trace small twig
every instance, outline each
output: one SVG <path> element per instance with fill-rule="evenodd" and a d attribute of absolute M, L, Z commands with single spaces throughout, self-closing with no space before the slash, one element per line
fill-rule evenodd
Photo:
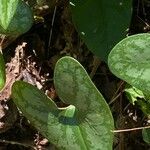
<path fill-rule="evenodd" d="M 27 148 L 29 148 L 29 147 L 35 150 L 37 149 L 33 146 L 28 144 L 16 142 L 17 141 L 13 141 L 1 140 L 0 138 L 0 143 L 10 144 L 14 145 L 18 145 L 23 146 Z"/>
<path fill-rule="evenodd" d="M 113 98 L 109 103 L 110 106 L 113 102 L 114 104 L 114 101 L 122 95 L 122 92 L 121 92 L 117 95 L 115 95 L 117 96 Z"/>
<path fill-rule="evenodd" d="M 121 81 L 120 84 L 118 88 L 112 97 L 111 100 L 110 99 L 109 105 L 112 104 L 122 94 L 123 91 L 120 92 L 119 94 L 117 94 L 124 83 L 124 81 Z M 116 95 L 117 94 L 117 95 Z"/>
<path fill-rule="evenodd" d="M 52 37 L 53 31 L 53 27 L 55 19 L 57 9 L 57 5 L 56 5 L 54 9 L 53 16 L 52 17 L 51 28 L 49 36 L 48 48 L 47 53 L 48 58 L 49 56 L 49 52 L 51 44 Z M 57 3 L 57 1 L 55 2 Z"/>
<path fill-rule="evenodd" d="M 0 51 L 2 54 L 2 45 L 4 41 L 6 36 L 5 35 L 1 35 L 2 40 L 0 42 Z"/>
<path fill-rule="evenodd" d="M 119 86 L 115 93 L 114 94 L 112 98 L 113 100 L 116 94 L 117 94 L 124 83 L 124 81 L 121 81 Z"/>
<path fill-rule="evenodd" d="M 122 105 L 123 99 L 122 95 L 123 91 L 122 82 L 120 88 L 120 94 L 121 92 L 120 96 L 120 100 L 119 103 L 120 107 L 119 108 L 119 112 L 120 116 L 119 119 L 121 122 L 121 126 L 125 127 L 124 126 L 124 124 L 122 124 L 121 118 L 123 118 L 123 112 L 122 114 L 123 107 L 123 103 Z M 119 139 L 120 137 L 119 148 L 119 149 L 124 150 L 126 149 L 125 146 L 124 142 L 125 144 L 125 138 L 124 134 L 120 134 Z"/>
<path fill-rule="evenodd" d="M 140 127 L 128 129 L 117 130 L 111 131 L 115 133 L 127 132 L 139 130 L 145 129 L 149 129 L 150 127 L 150 126 L 145 126 L 147 127 Z"/>
<path fill-rule="evenodd" d="M 99 58 L 96 56 L 94 56 L 93 65 L 93 66 L 92 70 L 90 74 L 91 80 L 93 78 L 101 62 Z"/>
<path fill-rule="evenodd" d="M 1 39 L 0 46 L 2 46 L 2 44 L 4 41 L 6 36 L 5 35 L 1 35 L 2 41 Z"/>

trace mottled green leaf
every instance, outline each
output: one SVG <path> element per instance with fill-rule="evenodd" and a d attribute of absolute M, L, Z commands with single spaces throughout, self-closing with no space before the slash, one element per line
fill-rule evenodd
<path fill-rule="evenodd" d="M 139 34 L 127 37 L 120 42 L 114 47 L 109 55 L 108 63 L 109 67 L 113 74 L 129 83 L 131 85 L 139 89 L 145 94 L 149 97 L 150 93 L 150 35 L 149 33 L 145 33 L 143 34 Z"/>
<path fill-rule="evenodd" d="M 40 91 L 38 89 L 27 83 L 20 81 L 15 82 L 12 88 L 12 96 L 15 103 L 23 113 L 38 130 L 53 143 L 60 149 L 71 150 L 69 149 L 78 150 L 111 150 L 113 141 L 113 133 L 110 131 L 113 130 L 113 119 L 109 108 L 104 99 L 100 93 L 96 88 L 89 77 L 84 68 L 74 59 L 70 57 L 64 57 L 58 61 L 55 68 L 54 77 L 54 82 L 57 93 L 63 102 L 71 105 L 65 108 L 57 108 L 55 104 L 49 99 Z"/>
<path fill-rule="evenodd" d="M 138 100 L 137 103 L 138 106 L 143 112 L 146 116 L 150 116 L 150 104 L 149 100 L 141 99 L 142 100 Z"/>
<path fill-rule="evenodd" d="M 110 51 L 120 40 L 124 38 L 127 33 L 126 31 L 129 26 L 132 12 L 131 13 L 132 4 L 132 0 L 113 0 L 109 1 L 105 0 L 70 0 L 71 7 L 73 19 L 74 22 L 78 31 L 90 50 L 96 55 L 102 58 L 103 60 L 107 61 L 108 55 Z"/>
<path fill-rule="evenodd" d="M 5 65 L 3 57 L 3 56 L 0 52 L 0 89 L 1 91 L 3 87 L 4 87 L 6 79 L 5 69 Z"/>
<path fill-rule="evenodd" d="M 150 144 L 150 129 L 143 129 L 142 131 L 143 139 L 146 143 Z"/>
<path fill-rule="evenodd" d="M 27 4 L 21 0 L 0 0 L 0 33 L 3 34 L 7 35 L 16 36 L 25 33 L 27 31 L 28 31 L 32 24 L 33 20 L 33 16 L 31 11 Z"/>
<path fill-rule="evenodd" d="M 60 59 L 58 63 L 57 62 L 56 67 L 54 75 L 54 81 L 56 89 L 56 91 L 61 99 L 65 103 L 74 105 L 76 108 L 76 118 L 79 123 L 78 127 L 80 131 L 81 136 L 81 140 L 79 141 L 84 141 L 86 146 L 90 149 L 111 149 L 112 147 L 112 133 L 109 131 L 113 129 L 113 121 L 110 110 L 104 99 L 100 93 L 92 82 L 85 70 L 77 61 L 72 58 L 68 57 L 63 57 L 65 58 Z"/>

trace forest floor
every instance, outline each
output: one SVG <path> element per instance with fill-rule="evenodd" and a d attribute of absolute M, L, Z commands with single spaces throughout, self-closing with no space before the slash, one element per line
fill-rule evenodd
<path fill-rule="evenodd" d="M 85 68 L 91 77 L 96 86 L 104 96 L 110 106 L 115 122 L 116 130 L 123 129 L 128 129 L 145 126 L 146 122 L 146 118 L 140 109 L 136 105 L 134 106 L 129 102 L 124 93 L 123 90 L 125 83 L 111 74 L 106 63 L 102 62 L 90 52 L 84 43 L 79 37 L 71 20 L 71 15 L 66 4 L 61 3 L 61 4 L 57 6 L 51 11 L 44 10 L 40 12 L 40 19 L 34 23 L 33 27 L 28 32 L 14 40 L 15 39 L 6 38 L 3 44 L 4 46 L 3 53 L 6 64 L 7 79 L 5 88 L 0 94 L 0 150 L 28 150 L 32 149 L 41 150 L 52 150 L 56 148 L 53 145 L 37 131 L 15 106 L 10 97 L 11 91 L 11 86 L 15 80 L 23 80 L 36 86 L 43 91 L 56 102 L 58 106 L 62 107 L 64 104 L 59 99 L 53 85 L 53 77 L 54 67 L 57 60 L 63 56 L 68 55 L 77 59 Z M 133 2 L 133 14 L 130 26 L 129 33 L 130 34 L 142 33 L 150 31 L 150 1 L 145 2 L 141 0 Z M 142 136 L 142 130 L 133 130 L 135 131 L 115 133 L 114 142 L 114 150 L 146 150 L 150 149 L 150 146 L 143 141 Z"/>

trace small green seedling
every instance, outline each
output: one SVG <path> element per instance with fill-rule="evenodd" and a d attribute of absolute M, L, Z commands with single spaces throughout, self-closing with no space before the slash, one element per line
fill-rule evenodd
<path fill-rule="evenodd" d="M 127 97 L 131 104 L 132 103 L 134 106 L 137 101 L 138 103 L 138 99 L 144 99 L 145 98 L 143 92 L 140 90 L 128 84 L 125 86 L 125 92 Z"/>
<path fill-rule="evenodd" d="M 131 85 L 137 88 L 142 91 L 147 101 L 138 101 L 138 103 L 145 114 L 150 115 L 150 35 L 149 33 L 145 33 L 143 34 L 139 34 L 131 36 L 130 36 L 126 38 L 120 42 L 114 47 L 109 55 L 108 62 L 109 67 L 113 74 L 122 79 Z M 149 141 L 150 144 L 150 134 L 149 136 L 150 131 L 148 129 L 144 129 L 146 130 L 143 130 L 143 136 L 145 141 Z M 134 96 L 137 96 L 137 93 L 134 92 Z M 141 93 L 140 91 L 140 95 L 142 95 Z"/>
<path fill-rule="evenodd" d="M 64 108 L 58 108 L 54 102 L 50 99 L 43 93 L 35 87 L 27 83 L 20 81 L 15 82 L 12 88 L 12 97 L 15 103 L 22 112 L 37 129 L 51 142 L 56 145 L 59 149 L 71 150 L 69 149 L 78 150 L 111 150 L 113 141 L 113 133 L 114 125 L 112 116 L 109 107 L 101 94 L 97 89 L 93 83 L 85 70 L 81 64 L 73 58 L 67 56 L 62 58 L 57 62 L 54 73 L 54 83 L 56 91 L 59 97 L 64 103 L 69 104 L 69 106 Z"/>

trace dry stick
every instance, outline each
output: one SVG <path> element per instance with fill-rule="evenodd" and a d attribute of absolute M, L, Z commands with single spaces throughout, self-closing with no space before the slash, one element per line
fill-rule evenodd
<path fill-rule="evenodd" d="M 143 0 L 141 1 L 142 5 L 142 8 L 143 14 L 145 18 L 144 19 L 146 18 L 146 10 L 145 9 Z"/>
<path fill-rule="evenodd" d="M 141 18 L 138 16 L 137 17 L 146 25 L 145 29 L 146 27 L 149 28 L 150 26 L 150 25 Z"/>
<path fill-rule="evenodd" d="M 147 127 L 140 127 L 128 129 L 114 130 L 110 132 L 116 133 L 127 132 L 139 130 L 145 129 L 149 129 L 150 127 L 150 126 L 145 126 Z"/>
<path fill-rule="evenodd" d="M 97 56 L 94 56 L 93 65 L 93 66 L 92 70 L 90 74 L 91 80 L 93 78 L 97 70 L 100 65 L 101 61 L 100 60 Z"/>
<path fill-rule="evenodd" d="M 5 35 L 1 35 L 2 41 L 1 39 L 0 46 L 0 51 L 2 54 L 2 45 L 4 41 L 6 36 Z"/>
<path fill-rule="evenodd" d="M 17 142 L 13 141 L 1 140 L 0 138 L 0 143 L 10 144 L 14 145 L 18 145 L 23 146 L 27 148 L 29 148 L 29 147 L 35 150 L 37 149 L 33 146 L 28 144 L 22 143 Z"/>
<path fill-rule="evenodd" d="M 119 137 L 120 137 L 119 148 L 119 149 L 124 150 L 125 149 L 124 140 L 124 134 L 120 134 Z M 122 92 L 122 86 L 120 86 L 121 93 L 120 97 L 120 101 L 118 102 L 120 102 L 119 113 L 121 117 L 123 116 L 122 112 L 123 108 L 122 103 L 123 99 L 122 101 L 122 94 L 123 90 Z M 121 83 L 121 85 L 122 85 L 122 84 Z M 120 117 L 119 118 L 120 120 Z"/>
<path fill-rule="evenodd" d="M 150 25 L 146 22 L 138 15 L 139 14 L 138 11 L 139 13 L 140 1 L 138 1 L 137 11 L 137 15 L 136 13 L 137 17 L 147 26 L 143 28 L 145 28 L 145 29 L 150 27 Z M 142 0 L 143 12 L 144 16 L 146 16 L 145 8 L 144 7 L 143 1 Z"/>
<path fill-rule="evenodd" d="M 5 35 L 1 35 L 2 39 L 0 43 L 1 46 L 6 36 Z"/>
<path fill-rule="evenodd" d="M 47 55 L 49 58 L 49 52 L 52 38 L 53 31 L 53 27 L 55 19 L 57 9 L 57 5 L 56 5 L 54 9 L 53 16 L 52 17 L 51 28 L 49 36 L 49 41 L 48 46 Z M 57 0 L 56 3 L 57 4 Z"/>
<path fill-rule="evenodd" d="M 121 96 L 122 92 L 121 92 L 109 102 L 109 105 L 111 105 L 115 100 Z"/>
<path fill-rule="evenodd" d="M 121 81 L 121 82 L 118 88 L 112 97 L 112 98 L 109 103 L 109 105 L 113 103 L 122 93 L 124 91 L 121 91 L 116 97 L 115 95 L 117 94 L 124 83 L 124 81 Z"/>

